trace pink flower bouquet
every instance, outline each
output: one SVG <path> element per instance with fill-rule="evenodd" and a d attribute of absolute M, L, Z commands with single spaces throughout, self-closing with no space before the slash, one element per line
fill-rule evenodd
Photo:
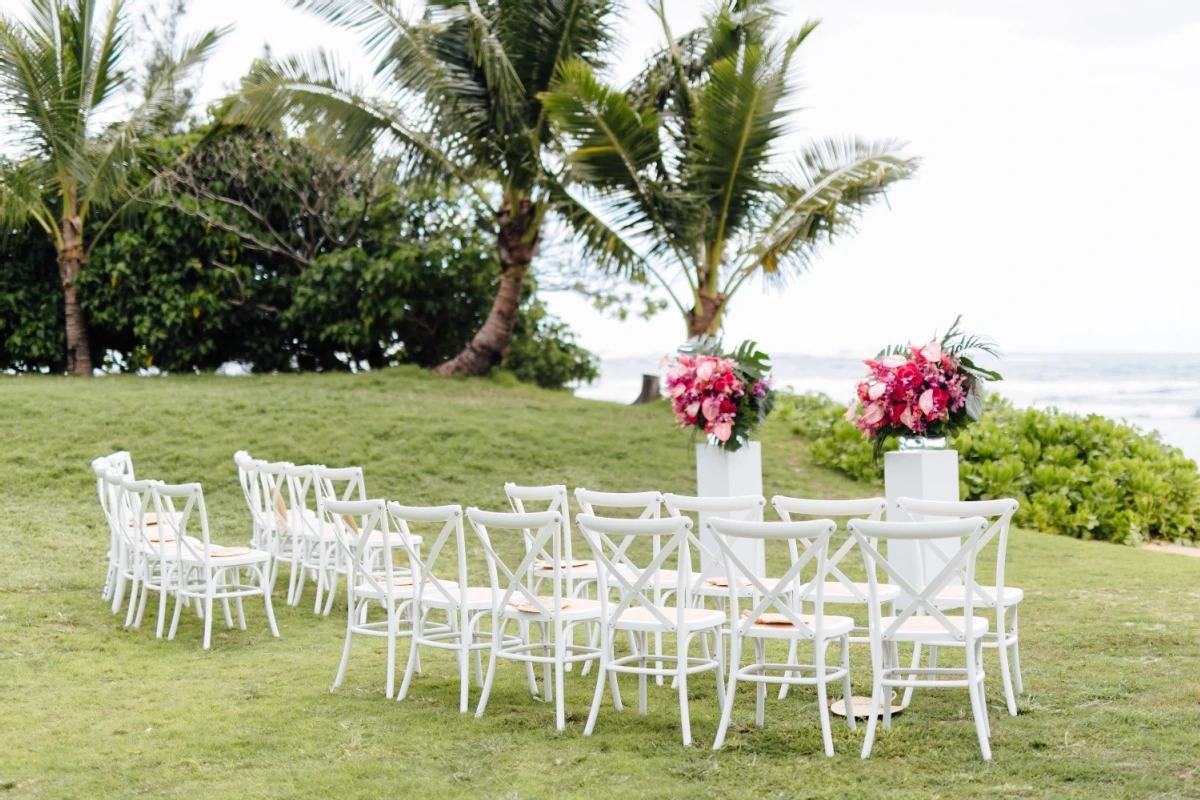
<path fill-rule="evenodd" d="M 720 342 L 706 338 L 695 341 L 679 353 L 669 367 L 666 376 L 666 391 L 679 427 L 703 432 L 711 442 L 733 452 L 745 444 L 773 407 L 775 397 L 768 374 L 769 363 L 766 355 L 756 350 L 754 342 L 745 342 L 732 354 L 722 355 L 718 353 Z"/>
<path fill-rule="evenodd" d="M 969 354 L 976 350 L 997 357 L 994 344 L 988 340 L 962 333 L 957 319 L 946 336 L 921 346 L 911 345 L 889 348 L 874 359 L 865 360 L 869 372 L 858 384 L 855 397 L 847 411 L 846 418 L 868 438 L 874 440 L 877 458 L 889 436 L 914 436 L 937 437 L 948 436 L 978 418 L 982 410 L 982 388 L 985 380 L 1002 380 L 998 373 L 978 367 Z"/>

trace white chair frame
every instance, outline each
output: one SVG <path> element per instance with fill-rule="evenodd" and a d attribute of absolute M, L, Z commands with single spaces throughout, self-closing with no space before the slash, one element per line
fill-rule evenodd
<path fill-rule="evenodd" d="M 538 696 L 533 666 L 540 663 L 544 669 L 543 700 L 555 702 L 556 728 L 565 731 L 564 673 L 569 665 L 599 658 L 597 648 L 575 645 L 572 632 L 579 624 L 600 620 L 600 602 L 571 596 L 565 590 L 563 515 L 556 511 L 529 513 L 487 512 L 472 507 L 467 509 L 466 516 L 484 549 L 493 593 L 491 643 L 489 664 L 475 717 L 482 717 L 490 695 L 498 659 L 524 662 L 531 693 Z M 519 531 L 525 546 L 524 555 L 517 567 L 511 569 L 493 546 L 492 537 L 497 531 Z M 551 568 L 541 575 L 535 573 L 535 559 L 546 555 Z M 539 585 L 548 579 L 553 594 L 544 597 L 537 594 Z M 516 638 L 505 635 L 510 622 L 518 623 L 520 636 Z M 541 635 L 540 642 L 532 642 L 529 636 L 530 625 L 537 625 Z"/>
<path fill-rule="evenodd" d="M 234 454 L 234 461 L 238 471 L 239 484 L 251 515 L 252 528 L 250 542 L 252 548 L 269 551 L 270 532 L 272 527 L 272 514 L 266 498 L 263 494 L 260 466 L 266 462 L 252 458 L 247 451 L 241 450 Z"/>
<path fill-rule="evenodd" d="M 368 499 L 365 487 L 364 471 L 361 467 L 332 468 L 322 465 L 313 467 L 312 488 L 317 506 L 317 542 L 328 541 L 325 516 L 320 513 L 320 506 L 324 499 L 347 501 L 357 500 L 363 501 Z M 324 615 L 328 616 L 331 612 L 340 576 L 345 575 L 349 580 L 350 568 L 345 550 L 337 546 L 336 539 L 334 544 L 324 555 L 324 559 L 318 559 L 317 567 L 324 573 L 325 594 Z M 367 545 L 382 545 L 383 541 L 378 534 Z M 393 534 L 391 541 L 395 546 L 400 544 L 399 538 Z M 347 535 L 353 538 L 357 532 L 347 531 Z"/>
<path fill-rule="evenodd" d="M 718 705 L 725 706 L 722 632 L 726 621 L 724 613 L 690 606 L 690 592 L 676 592 L 676 606 L 666 607 L 657 602 L 663 566 L 672 555 L 676 556 L 678 580 L 684 587 L 691 584 L 691 519 L 675 516 L 662 519 L 605 518 L 581 513 L 576 521 L 598 564 L 602 628 L 598 675 L 585 735 L 592 734 L 597 720 L 606 681 L 611 683 L 615 708 L 623 710 L 616 678 L 618 674 L 633 674 L 639 677 L 639 714 L 647 713 L 647 678 L 671 675 L 678 693 L 683 745 L 692 745 L 688 688 L 688 676 L 715 671 Z M 640 567 L 627 555 L 630 544 L 639 537 L 655 537 L 661 546 L 645 567 Z M 651 632 L 676 636 L 676 655 L 651 653 L 646 639 Z M 612 635 L 618 630 L 630 631 L 638 638 L 638 645 L 629 656 L 615 657 Z M 694 658 L 688 655 L 693 638 L 711 636 L 717 657 Z M 609 595 L 612 589 L 620 599 L 614 604 Z"/>
<path fill-rule="evenodd" d="M 871 600 L 869 607 L 873 662 L 873 688 L 862 758 L 870 757 L 882 703 L 884 730 L 891 730 L 891 690 L 898 688 L 967 688 L 982 759 L 991 761 L 990 734 L 982 660 L 982 640 L 988 628 L 987 618 L 974 616 L 974 593 L 965 593 L 962 617 L 948 618 L 936 605 L 937 594 L 958 578 L 965 577 L 968 585 L 973 585 L 978 546 L 988 522 L 980 516 L 960 520 L 929 522 L 888 522 L 852 520 L 847 525 L 857 541 L 865 563 Z M 966 539 L 956 551 L 948 554 L 944 567 L 919 590 L 879 552 L 878 543 L 897 541 L 921 543 L 962 537 Z M 899 666 L 898 643 L 902 641 L 962 647 L 966 655 L 966 668 Z M 877 566 L 911 599 L 895 616 L 882 617 Z"/>
<path fill-rule="evenodd" d="M 980 541 L 979 548 L 981 552 L 993 541 L 997 542 L 995 585 L 988 587 L 973 584 L 972 591 L 976 607 L 995 609 L 995 631 L 989 631 L 985 637 L 983 648 L 998 650 L 1000 667 L 1007 708 L 1010 716 L 1017 716 L 1016 694 L 1023 694 L 1019 649 L 1019 630 L 1018 609 L 1024 592 L 1006 586 L 1005 577 L 1008 537 L 1012 519 L 1020 504 L 1014 499 L 967 501 L 932 501 L 898 497 L 897 506 L 907 513 L 926 516 L 963 518 L 977 516 L 992 520 Z M 935 600 L 939 608 L 950 609 L 961 607 L 964 599 L 955 592 L 944 593 Z M 937 665 L 937 649 L 935 645 L 929 647 L 929 665 Z"/>
<path fill-rule="evenodd" d="M 176 601 L 171 627 L 167 639 L 175 638 L 183 603 L 188 599 L 194 599 L 201 603 L 204 626 L 203 649 L 210 650 L 214 601 L 221 600 L 224 607 L 227 627 L 233 628 L 228 601 L 233 600 L 236 606 L 239 630 L 246 630 L 243 597 L 261 596 L 272 636 L 279 638 L 279 633 L 273 611 L 269 576 L 270 554 L 264 551 L 241 547 L 223 547 L 212 545 L 203 492 L 199 483 L 171 485 L 156 481 L 149 487 L 161 533 L 173 536 L 176 548 L 174 585 Z M 201 537 L 194 538 L 188 535 L 188 524 L 193 514 L 198 518 Z M 183 510 L 176 510 L 176 500 L 183 501 Z M 247 574 L 247 580 L 242 580 L 243 569 Z M 171 579 L 166 579 L 166 586 L 171 587 Z"/>
<path fill-rule="evenodd" d="M 777 495 L 771 498 L 772 506 L 781 520 L 791 522 L 794 515 L 817 519 L 836 517 L 853 517 L 879 520 L 886 509 L 887 501 L 880 497 L 832 500 L 800 498 Z M 847 539 L 827 558 L 828 574 L 834 579 L 835 589 L 831 599 L 830 586 L 824 587 L 826 605 L 843 603 L 860 606 L 865 610 L 869 600 L 867 586 L 851 580 L 837 567 L 855 547 L 855 539 L 847 533 Z M 869 627 L 855 625 L 849 638 L 850 643 L 869 644 Z M 897 587 L 881 587 L 880 592 L 882 601 L 889 602 L 900 595 Z M 796 658 L 797 641 L 789 644 L 789 663 Z M 786 683 L 780 686 L 779 699 L 786 698 L 790 686 Z M 791 541 L 789 554 L 794 562 L 797 557 L 795 543 Z M 799 599 L 806 602 L 813 590 L 810 586 Z"/>
<path fill-rule="evenodd" d="M 459 671 L 460 691 L 459 713 L 467 713 L 469 706 L 470 665 L 473 656 L 477 686 L 483 686 L 482 651 L 491 649 L 491 632 L 480 630 L 480 623 L 492 615 L 493 597 L 491 587 L 469 587 L 467 578 L 466 549 L 462 507 L 458 505 L 430 507 L 409 507 L 391 501 L 386 508 L 410 561 L 414 566 L 413 579 L 415 610 L 409 658 L 397 700 L 405 699 L 419 661 L 419 648 L 425 646 L 454 652 Z M 441 524 L 441 530 L 434 538 L 426 556 L 422 558 L 420 538 L 412 534 L 410 527 L 414 523 Z M 444 580 L 439 577 L 435 568 L 444 551 L 451 551 L 455 561 L 455 581 Z M 432 625 L 427 618 L 434 611 L 446 613 L 447 625 Z M 519 637 L 512 637 L 507 644 L 514 646 L 521 644 Z"/>
<path fill-rule="evenodd" d="M 94 459 L 91 464 L 96 481 L 98 498 L 108 526 L 110 542 L 107 554 L 108 565 L 101 595 L 103 601 L 112 601 L 112 613 L 118 613 L 123 602 L 125 586 L 132 576 L 133 552 L 129 549 L 127 532 L 116 527 L 112 486 L 104 480 L 108 470 L 115 470 L 122 476 L 133 476 L 132 458 L 127 451 L 119 451 L 108 455 Z"/>
<path fill-rule="evenodd" d="M 739 600 L 744 596 L 732 579 L 729 584 L 732 636 L 727 699 L 713 748 L 722 748 L 730 722 L 738 680 L 757 683 L 755 722 L 759 727 L 764 725 L 767 684 L 815 685 L 825 754 L 834 756 L 828 701 L 828 683 L 840 680 L 846 708 L 852 707 L 849 665 L 849 634 L 855 624 L 851 617 L 825 615 L 825 580 L 835 568 L 828 557 L 829 540 L 838 527 L 829 519 L 789 522 L 742 522 L 711 517 L 707 522 L 725 558 L 726 573 L 731 579 L 740 576 L 752 583 L 753 606 L 747 615 L 739 614 Z M 767 587 L 738 556 L 729 542 L 730 538 L 786 542 L 792 563 L 776 584 Z M 768 639 L 789 640 L 789 656 L 785 664 L 767 662 L 766 646 Z M 794 599 L 804 591 L 803 570 L 811 564 L 816 568 L 805 599 L 813 606 L 812 616 L 802 615 Z M 812 641 L 814 657 L 812 665 L 799 665 L 796 660 L 796 644 L 800 640 Z M 826 651 L 830 641 L 840 643 L 840 666 L 827 666 Z M 754 662 L 742 667 L 742 649 L 748 639 L 755 645 Z M 762 619 L 773 607 L 780 620 L 764 623 Z M 856 729 L 854 713 L 845 716 L 850 730 Z"/>

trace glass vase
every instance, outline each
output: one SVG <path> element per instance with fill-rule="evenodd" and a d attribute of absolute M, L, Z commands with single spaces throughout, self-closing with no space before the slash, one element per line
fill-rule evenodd
<path fill-rule="evenodd" d="M 944 450 L 947 448 L 947 438 L 944 436 L 932 436 L 915 435 L 911 436 L 899 436 L 899 451 Z"/>

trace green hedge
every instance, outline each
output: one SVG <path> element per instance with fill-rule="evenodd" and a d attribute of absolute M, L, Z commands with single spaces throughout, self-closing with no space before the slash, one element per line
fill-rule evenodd
<path fill-rule="evenodd" d="M 1015 522 L 1022 526 L 1081 538 L 1136 544 L 1150 537 L 1181 543 L 1195 543 L 1200 522 L 1200 473 L 1195 462 L 1153 433 L 1097 415 L 1079 415 L 1050 410 L 1014 408 L 1009 402 L 992 396 L 981 421 L 963 431 L 949 443 L 960 453 L 961 496 L 966 499 L 1014 497 L 1022 504 Z M 797 435 L 806 440 L 814 460 L 862 480 L 879 480 L 883 464 L 873 463 L 870 443 L 842 417 L 846 408 L 823 394 L 788 395 L 780 400 L 780 411 Z"/>

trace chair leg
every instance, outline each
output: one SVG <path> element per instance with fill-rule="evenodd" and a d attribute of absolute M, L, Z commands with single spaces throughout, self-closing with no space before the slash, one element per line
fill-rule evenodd
<path fill-rule="evenodd" d="M 113 614 L 118 613 L 124 598 L 126 583 L 126 577 L 122 562 L 122 566 L 118 570 L 115 586 L 113 592 L 111 609 Z M 132 597 L 130 602 L 133 602 Z"/>
<path fill-rule="evenodd" d="M 506 619 L 502 628 L 497 614 L 493 613 L 492 640 L 492 645 L 490 653 L 489 664 L 480 699 L 475 716 L 481 718 L 485 710 L 494 679 L 499 650 L 507 624 Z M 532 680 L 532 671 L 528 675 Z M 524 627 L 524 623 L 519 623 Z"/>
<path fill-rule="evenodd" d="M 568 665 L 565 660 L 567 652 L 566 647 L 565 635 L 560 624 L 555 624 L 554 650 L 555 660 L 554 666 L 556 726 L 558 731 L 565 731 L 565 705 L 564 674 Z"/>
<path fill-rule="evenodd" d="M 592 703 L 584 731 L 584 736 L 589 736 L 593 733 L 602 701 L 605 682 L 611 677 L 615 705 L 620 709 L 619 693 L 616 684 L 616 678 L 615 673 L 611 673 L 608 668 L 609 652 L 607 629 L 597 627 L 600 634 L 599 651 L 596 682 Z"/>
<path fill-rule="evenodd" d="M 647 714 L 647 676 L 644 674 L 638 674 L 638 713 L 643 716 Z M 637 651 L 645 658 L 648 654 L 645 647 L 647 638 L 645 633 L 635 634 L 637 643 Z M 642 666 L 645 666 L 646 661 L 642 660 Z"/>
<path fill-rule="evenodd" d="M 717 734 L 714 740 L 713 749 L 718 751 L 723 746 L 731 719 L 732 710 L 736 696 L 738 671 L 740 667 L 742 638 L 735 633 L 731 634 L 730 657 L 728 664 L 728 683 L 725 693 L 725 702 L 721 710 L 722 712 Z"/>
<path fill-rule="evenodd" d="M 1017 716 L 1017 709 L 1010 669 L 1009 653 L 1005 623 L 1005 616 L 1002 609 L 998 614 L 997 652 L 999 657 L 1001 675 L 1008 712 L 1011 716 Z"/>
<path fill-rule="evenodd" d="M 143 619 L 145 607 L 148 599 L 150 577 L 149 572 L 149 567 L 146 567 L 146 573 L 143 577 L 142 584 L 142 592 L 140 598 L 136 598 L 131 595 L 130 600 L 131 610 L 136 599 L 137 610 L 134 615 L 133 624 L 133 628 L 140 628 Z M 165 591 L 165 576 L 160 573 L 159 584 L 159 588 L 160 594 Z"/>
<path fill-rule="evenodd" d="M 260 579 L 263 590 L 264 608 L 273 637 L 278 638 L 280 636 L 273 610 L 273 605 L 270 587 L 266 585 L 266 575 L 261 568 L 255 568 Z"/>
<path fill-rule="evenodd" d="M 543 693 L 545 702 L 550 703 L 553 699 L 554 694 L 553 681 L 553 665 L 549 663 L 543 663 Z M 538 625 L 540 638 L 542 647 L 541 651 L 545 655 L 550 655 L 549 623 L 539 623 Z"/>
<path fill-rule="evenodd" d="M 920 666 L 922 645 L 918 642 L 914 642 L 911 666 L 915 669 Z M 901 705 L 903 708 L 907 708 L 910 703 L 914 689 L 913 685 L 905 688 Z M 898 649 L 898 645 L 894 645 Z"/>
<path fill-rule="evenodd" d="M 173 614 L 172 622 L 167 637 L 168 641 L 173 640 L 176 634 L 181 613 L 185 598 L 181 592 L 177 592 L 176 597 L 175 608 Z M 181 577 L 181 588 L 182 586 L 182 574 Z"/>
<path fill-rule="evenodd" d="M 348 621 L 345 640 L 342 657 L 336 674 L 335 679 L 330 691 L 336 690 L 342 684 L 347 670 L 353 638 L 353 627 L 356 621 L 357 611 L 352 604 L 348 614 Z"/>
<path fill-rule="evenodd" d="M 841 667 L 845 672 L 843 679 L 843 701 L 846 711 L 846 719 L 849 730 L 856 730 L 857 724 L 853 706 L 849 656 L 849 635 L 845 634 L 841 639 L 840 647 Z"/>
<path fill-rule="evenodd" d="M 796 664 L 798 657 L 798 640 L 794 639 L 789 641 L 788 654 L 786 661 L 787 664 Z M 781 701 L 787 697 L 790 687 L 789 683 L 783 683 L 780 687 L 778 698 Z"/>
<path fill-rule="evenodd" d="M 240 595 L 235 598 L 235 606 L 237 614 L 238 626 L 240 630 L 245 631 L 246 627 L 243 599 Z"/>
<path fill-rule="evenodd" d="M 723 710 L 726 702 L 725 685 L 725 673 L 726 665 L 723 635 L 721 627 L 717 627 L 712 633 L 714 641 L 714 646 L 718 655 L 717 659 L 716 676 L 716 689 L 718 705 L 719 710 Z"/>
<path fill-rule="evenodd" d="M 389 699 L 393 698 L 394 694 L 395 662 L 395 645 L 399 620 L 399 610 L 395 608 L 388 608 L 388 630 L 386 640 L 387 651 L 386 656 L 386 689 L 385 696 Z M 413 662 L 415 666 L 415 653 Z"/>
<path fill-rule="evenodd" d="M 1019 652 L 1019 637 L 1018 614 L 1019 605 L 1012 606 L 1012 622 L 1011 633 L 1013 637 L 1013 641 L 1011 647 L 1011 651 L 1013 674 L 1015 692 L 1018 694 L 1024 694 Z"/>
<path fill-rule="evenodd" d="M 876 664 L 876 668 L 874 672 L 872 693 L 863 748 L 861 754 L 861 759 L 867 759 L 870 755 L 872 749 L 878 723 L 878 718 L 883 692 L 881 681 L 882 662 Z"/>
<path fill-rule="evenodd" d="M 661 632 L 654 632 L 654 651 L 655 655 L 662 655 L 663 640 Z M 662 686 L 664 682 L 664 677 L 661 673 L 663 666 L 663 661 L 655 661 L 655 668 L 661 672 L 655 676 L 655 682 L 657 686 Z"/>
<path fill-rule="evenodd" d="M 765 723 L 765 701 L 767 692 L 766 683 L 760 681 L 756 681 L 756 700 L 755 723 L 758 727 L 763 727 Z M 759 638 L 754 639 L 755 653 L 755 662 L 760 664 L 766 662 L 765 653 L 765 640 Z"/>
<path fill-rule="evenodd" d="M 335 561 L 335 565 L 329 574 L 329 581 L 327 585 L 327 600 L 323 612 L 323 616 L 329 616 L 331 613 L 340 578 Z"/>
<path fill-rule="evenodd" d="M 459 642 L 460 709 L 460 714 L 467 712 L 469 704 L 469 686 L 471 659 L 472 654 L 471 645 L 474 640 L 473 629 L 464 604 L 460 623 Z M 478 656 L 477 649 L 474 654 Z"/>
<path fill-rule="evenodd" d="M 203 649 L 206 650 L 210 649 L 213 617 L 213 577 L 209 575 L 204 602 L 204 630 Z"/>
<path fill-rule="evenodd" d="M 677 636 L 677 681 L 679 696 L 682 734 L 684 746 L 691 746 L 692 740 L 690 721 L 687 676 L 687 660 L 689 637 L 685 631 L 678 631 Z"/>
<path fill-rule="evenodd" d="M 535 698 L 539 697 L 539 692 L 536 677 L 532 662 L 526 661 L 525 666 L 527 681 L 531 694 Z M 521 620 L 518 624 L 518 630 L 522 643 L 527 645 L 531 644 L 530 631 L 530 623 Z"/>
<path fill-rule="evenodd" d="M 986 708 L 982 708 L 983 702 L 979 692 L 981 681 L 975 681 L 973 674 L 968 688 L 970 695 L 973 717 L 982 756 L 985 761 L 991 761 L 991 753 L 986 726 Z"/>
<path fill-rule="evenodd" d="M 817 684 L 818 707 L 824 745 L 826 755 L 831 758 L 834 754 L 828 697 L 828 671 L 825 665 L 828 640 L 823 640 L 817 644 L 817 657 L 815 661 Z"/>
<path fill-rule="evenodd" d="M 163 574 L 160 578 L 159 605 L 156 623 L 156 638 L 161 639 L 162 637 L 166 614 L 169 581 L 167 575 Z M 144 606 L 145 597 L 139 607 L 138 621 L 140 626 L 142 610 Z"/>
<path fill-rule="evenodd" d="M 409 654 L 399 691 L 396 696 L 397 701 L 402 700 L 406 697 L 415 669 L 420 637 L 423 630 L 426 615 L 418 613 L 414 615 L 410 637 L 410 643 Z M 460 656 L 460 677 L 463 673 L 462 664 L 466 660 Z"/>

